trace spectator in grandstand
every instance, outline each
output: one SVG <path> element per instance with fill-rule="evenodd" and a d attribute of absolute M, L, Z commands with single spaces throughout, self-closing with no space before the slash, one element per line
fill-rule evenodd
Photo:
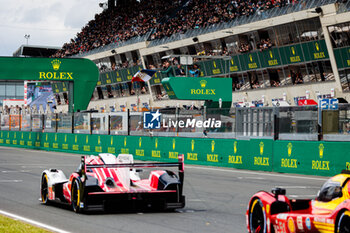
<path fill-rule="evenodd" d="M 251 82 L 251 87 L 252 89 L 256 89 L 260 87 L 259 81 L 256 79 Z"/>
<path fill-rule="evenodd" d="M 295 84 L 302 84 L 303 82 L 303 80 L 301 72 L 299 71 L 296 75 Z"/>
<path fill-rule="evenodd" d="M 236 85 L 236 90 L 240 90 L 241 89 L 241 85 L 242 84 L 238 83 Z"/>
<path fill-rule="evenodd" d="M 262 51 L 270 48 L 272 48 L 273 45 L 271 39 L 267 38 L 268 39 L 263 39 L 259 42 L 257 46 L 261 52 Z"/>
<path fill-rule="evenodd" d="M 280 86 L 280 82 L 277 80 L 271 80 L 271 87 L 276 87 Z"/>
<path fill-rule="evenodd" d="M 184 76 L 185 75 L 185 71 L 180 64 L 178 64 L 176 69 L 175 72 L 176 76 Z"/>
<path fill-rule="evenodd" d="M 242 43 L 239 50 L 240 53 L 246 53 L 250 51 L 251 50 L 251 46 L 248 44 L 246 44 Z"/>
<path fill-rule="evenodd" d="M 173 68 L 170 64 L 170 62 L 166 61 L 163 66 L 163 69 L 165 70 L 161 71 L 161 73 L 166 75 L 168 77 L 174 77 L 174 73 Z"/>
<path fill-rule="evenodd" d="M 173 1 L 149 0 L 151 1 L 132 1 L 127 4 L 114 9 L 105 10 L 101 14 L 95 15 L 95 19 L 90 21 L 75 38 L 68 43 L 64 44 L 61 50 L 60 50 L 52 57 L 62 57 L 88 51 L 95 48 L 104 46 L 111 43 L 115 43 L 118 44 L 136 36 L 142 36 L 158 25 L 160 19 L 169 12 L 171 12 L 178 7 L 182 0 Z"/>
<path fill-rule="evenodd" d="M 149 64 L 148 67 L 148 69 L 155 70 L 156 70 L 156 68 L 153 64 Z"/>
<path fill-rule="evenodd" d="M 85 52 L 95 48 L 102 47 L 111 43 L 119 44 L 132 38 L 143 36 L 152 31 L 150 38 L 152 40 L 170 36 L 177 33 L 184 33 L 190 29 L 197 29 L 224 22 L 230 21 L 238 17 L 249 16 L 257 12 L 261 14 L 265 14 L 267 10 L 276 7 L 282 7 L 290 3 L 299 2 L 295 0 L 223 0 L 219 1 L 209 0 L 193 0 L 189 1 L 185 0 L 166 1 L 158 0 L 141 1 L 131 1 L 124 5 L 118 6 L 118 8 L 110 9 L 104 11 L 100 14 L 96 14 L 94 19 L 89 22 L 77 35 L 76 37 L 63 45 L 62 49 L 58 51 L 53 57 L 63 57 Z M 245 48 L 242 52 L 250 51 Z"/>
<path fill-rule="evenodd" d="M 199 65 L 195 64 L 194 63 L 193 67 L 194 68 L 189 71 L 192 77 L 199 77 L 200 75 Z"/>
<path fill-rule="evenodd" d="M 346 134 L 350 134 L 350 122 L 348 119 L 348 121 L 344 123 L 344 133 Z"/>

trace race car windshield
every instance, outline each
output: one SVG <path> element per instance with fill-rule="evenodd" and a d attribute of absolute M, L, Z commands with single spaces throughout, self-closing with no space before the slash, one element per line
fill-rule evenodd
<path fill-rule="evenodd" d="M 324 202 L 328 202 L 334 199 L 342 196 L 342 188 L 339 182 L 331 181 L 333 180 L 328 180 L 322 187 L 319 192 L 317 196 L 317 200 L 320 201 Z"/>

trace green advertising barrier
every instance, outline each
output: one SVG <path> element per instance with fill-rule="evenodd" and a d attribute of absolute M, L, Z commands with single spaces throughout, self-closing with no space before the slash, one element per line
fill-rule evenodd
<path fill-rule="evenodd" d="M 281 66 L 282 64 L 282 60 L 279 53 L 280 53 L 279 49 L 277 48 L 272 48 L 274 49 L 265 50 L 261 52 L 259 56 L 260 56 L 261 63 L 263 67 L 268 67 Z"/>
<path fill-rule="evenodd" d="M 260 69 L 261 67 L 260 59 L 257 52 L 247 54 L 239 55 L 239 59 L 241 63 L 241 66 L 243 70 L 253 70 Z"/>
<path fill-rule="evenodd" d="M 227 70 L 230 70 L 230 73 L 236 72 L 240 72 L 242 69 L 240 65 L 240 63 L 238 57 L 239 56 L 237 56 L 231 57 L 231 60 L 225 60 L 224 59 L 223 64 L 225 68 L 225 74 Z"/>
<path fill-rule="evenodd" d="M 305 60 L 308 61 L 315 61 L 320 60 L 329 59 L 329 55 L 328 53 L 326 44 L 324 40 L 318 40 L 320 41 L 310 42 L 302 44 L 302 47 L 305 54 Z"/>
<path fill-rule="evenodd" d="M 223 60 L 219 59 L 214 59 L 216 60 L 212 60 L 201 62 L 198 63 L 198 64 L 202 72 L 204 72 L 203 75 L 204 76 L 213 76 L 227 73 L 228 69 L 228 67 L 226 71 L 225 68 L 223 65 Z"/>
<path fill-rule="evenodd" d="M 213 139 L 169 137 L 120 136 L 104 135 L 74 134 L 54 133 L 0 131 L 0 145 L 5 146 L 13 146 L 34 149 L 84 154 L 113 153 L 113 154 L 126 153 L 130 153 L 134 155 L 135 159 L 142 160 L 169 161 L 176 161 L 179 154 L 184 154 L 186 163 L 191 164 L 205 165 L 227 167 L 242 169 L 272 171 L 272 140 L 243 140 L 239 141 L 234 139 Z"/>
<path fill-rule="evenodd" d="M 275 141 L 273 150 L 274 158 L 274 162 L 273 166 L 275 172 L 295 173 L 315 175 L 331 176 L 341 172 L 344 169 L 350 170 L 350 150 L 345 148 L 349 148 L 349 142 L 327 142 L 319 141 L 315 142 L 295 141 Z"/>
<path fill-rule="evenodd" d="M 150 85 L 160 85 L 163 78 L 164 77 L 166 76 L 164 75 L 159 71 L 155 73 L 153 77 L 150 81 Z"/>
<path fill-rule="evenodd" d="M 268 171 L 313 175 L 330 176 L 340 173 L 344 169 L 350 170 L 350 150 L 346 150 L 350 144 L 349 142 L 298 141 L 275 141 L 267 139 L 253 139 L 247 140 L 225 139 L 192 138 L 170 137 L 123 136 L 78 134 L 6 131 L 0 131 L 0 146 L 7 146 L 83 154 L 111 153 L 115 154 L 126 153 L 133 154 L 136 160 L 171 161 L 176 161 L 179 154 L 184 154 L 186 163 L 191 164 L 215 166 L 249 170 Z"/>
<path fill-rule="evenodd" d="M 346 47 L 346 48 L 335 49 L 334 52 L 337 63 L 337 66 L 339 69 L 350 68 L 350 47 Z"/>

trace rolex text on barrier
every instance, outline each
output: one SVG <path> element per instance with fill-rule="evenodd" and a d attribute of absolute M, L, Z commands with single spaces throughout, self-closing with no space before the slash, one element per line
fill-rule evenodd
<path fill-rule="evenodd" d="M 225 139 L 201 138 L 163 137 L 108 135 L 57 133 L 27 132 L 14 131 L 0 131 L 0 146 L 8 146 L 83 154 L 114 153 L 112 154 L 129 153 L 134 155 L 137 160 L 173 161 L 177 159 L 179 154 L 185 154 L 185 163 L 243 169 L 314 175 L 329 176 L 337 174 L 344 169 L 350 170 L 350 150 L 343 149 L 349 147 L 349 142 L 303 141 L 276 141 L 269 139 L 251 139 L 247 140 Z"/>

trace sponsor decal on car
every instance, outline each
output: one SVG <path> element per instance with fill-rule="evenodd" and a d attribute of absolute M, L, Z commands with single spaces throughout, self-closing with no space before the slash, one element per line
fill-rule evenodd
<path fill-rule="evenodd" d="M 288 228 L 291 233 L 295 233 L 295 224 L 293 218 L 289 217 L 288 222 Z"/>
<path fill-rule="evenodd" d="M 308 216 L 305 220 L 305 224 L 308 230 L 311 230 L 311 221 L 309 217 Z"/>
<path fill-rule="evenodd" d="M 298 229 L 303 231 L 303 220 L 302 216 L 298 216 L 297 219 L 297 225 Z"/>

